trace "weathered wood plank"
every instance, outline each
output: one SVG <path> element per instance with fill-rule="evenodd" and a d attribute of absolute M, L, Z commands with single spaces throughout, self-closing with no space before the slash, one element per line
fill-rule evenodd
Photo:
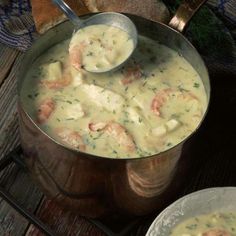
<path fill-rule="evenodd" d="M 21 204 L 30 211 L 33 212 L 37 209 L 39 203 L 42 196 L 42 194 L 32 182 L 30 178 L 21 170 L 16 165 L 10 168 L 8 174 L 4 175 L 3 182 L 1 178 L 1 184 L 6 190 L 10 192 L 13 197 Z M 5 235 L 20 236 L 24 235 L 25 231 L 29 224 L 27 220 L 15 211 L 12 207 L 7 204 L 4 200 L 0 199 L 0 235 Z"/>
<path fill-rule="evenodd" d="M 105 234 L 95 226 L 87 221 L 87 220 L 75 214 L 70 211 L 62 209 L 54 203 L 52 201 L 45 199 L 43 199 L 43 200 L 37 214 L 40 219 L 45 223 L 54 231 L 56 236 L 84 236 L 88 235 L 91 236 L 104 236 Z M 31 225 L 28 230 L 26 234 L 26 236 L 45 236 L 39 230 L 32 225 Z"/>
<path fill-rule="evenodd" d="M 16 74 L 22 59 L 22 53 L 16 52 L 12 49 L 1 50 L 0 58 L 1 62 L 1 79 L 2 83 L 0 89 L 0 112 L 1 116 L 0 123 L 0 159 L 4 157 L 7 153 L 19 144 L 18 123 L 17 118 L 16 103 L 17 99 L 16 86 Z M 5 170 L 0 173 L 0 185 L 10 193 L 21 204 L 32 212 L 36 210 L 42 197 L 42 193 L 38 189 L 33 183 L 26 173 L 21 170 L 18 166 L 10 165 Z M 20 215 L 10 206 L 6 202 L 0 198 L 0 235 L 23 236 L 29 224 L 27 220 Z M 6 62 L 2 62 L 4 58 Z M 6 55 L 9 55 L 8 59 Z"/>
<path fill-rule="evenodd" d="M 16 103 L 17 99 L 16 84 L 16 74 L 20 64 L 22 57 L 23 54 L 19 53 L 19 54 L 13 65 L 11 70 L 9 74 L 5 80 L 4 81 L 0 88 L 0 112 L 1 116 L 0 123 L 0 159 L 7 153 L 16 146 L 19 142 L 19 137 L 18 132 Z"/>

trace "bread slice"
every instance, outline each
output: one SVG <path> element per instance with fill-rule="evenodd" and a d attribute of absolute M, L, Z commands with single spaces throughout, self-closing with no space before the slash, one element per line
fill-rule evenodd
<path fill-rule="evenodd" d="M 64 21 L 67 17 L 62 13 L 60 9 L 53 4 L 51 0 L 31 0 L 32 12 L 36 28 L 36 29 L 39 33 L 43 33 L 45 32 L 52 27 L 57 24 Z M 65 0 L 66 3 L 79 15 L 81 15 L 89 13 L 89 11 L 82 0 Z"/>
<path fill-rule="evenodd" d="M 111 11 L 127 13 L 138 15 L 143 17 L 154 21 L 158 21 L 166 23 L 169 21 L 170 17 L 169 11 L 168 10 L 164 3 L 160 0 L 106 0 L 83 0 L 88 9 L 92 12 L 96 12 Z"/>
<path fill-rule="evenodd" d="M 138 15 L 154 21 L 160 21 L 166 23 L 169 21 L 170 15 L 168 10 L 164 4 L 161 0 L 99 0 L 66 0 L 66 2 L 78 15 L 82 15 L 86 14 L 90 12 L 98 12 L 109 11 L 129 13 Z M 33 17 L 35 22 L 36 28 L 39 33 L 43 33 L 55 25 L 65 20 L 66 16 L 53 4 L 51 0 L 31 0 L 32 10 Z"/>

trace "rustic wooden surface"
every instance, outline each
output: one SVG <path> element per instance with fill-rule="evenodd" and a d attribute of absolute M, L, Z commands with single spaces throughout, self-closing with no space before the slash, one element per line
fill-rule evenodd
<path fill-rule="evenodd" d="M 0 172 L 0 186 L 6 190 L 22 205 L 31 212 L 38 214 L 42 221 L 48 224 L 57 233 L 54 235 L 89 235 L 100 236 L 104 235 L 97 227 L 72 213 L 67 211 L 63 211 L 51 202 L 46 200 L 41 192 L 33 183 L 27 174 L 16 165 L 12 164 L 2 172 Z M 0 112 L 1 116 L 0 121 L 0 159 L 2 158 L 19 144 L 19 139 L 17 115 L 16 103 L 17 99 L 16 84 L 16 77 L 23 54 L 16 50 L 0 44 Z M 6 202 L 0 198 L 0 236 L 16 236 L 29 235 L 33 236 L 38 235 L 42 236 L 43 234 L 29 223 L 26 219 L 19 214 L 10 206 Z"/>
<path fill-rule="evenodd" d="M 223 73 L 210 69 L 211 74 L 212 94 L 210 109 L 204 123 L 196 136 L 192 139 L 191 148 L 188 153 L 191 163 L 191 175 L 188 176 L 186 185 L 180 192 L 180 196 L 199 189 L 215 186 L 236 186 L 236 154 L 235 150 L 236 146 L 236 76 L 229 73 Z M 32 182 L 26 173 L 16 165 L 9 165 L 0 175 L 0 185 L 8 191 L 22 204 L 28 209 L 38 215 L 40 219 L 52 228 L 56 232 L 55 236 L 80 235 L 104 236 L 104 233 L 86 220 L 70 212 L 61 209 L 50 201 L 45 199 L 43 195 L 40 191 Z M 0 121 L 0 159 L 7 153 L 19 144 L 19 139 L 16 106 L 16 73 L 22 59 L 22 54 L 16 50 L 0 46 L 0 112 L 1 116 Z M 21 216 L 4 201 L 0 198 L 0 236 L 20 236 L 24 235 L 31 236 L 42 236 L 42 233 Z M 127 235 L 144 235 L 146 230 L 157 213 L 156 213 L 143 223 L 143 227 L 137 227 L 133 232 Z M 118 220 L 116 224 L 121 224 Z"/>

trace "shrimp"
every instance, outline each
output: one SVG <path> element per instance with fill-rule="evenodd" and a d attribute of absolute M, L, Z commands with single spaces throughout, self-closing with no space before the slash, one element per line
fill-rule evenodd
<path fill-rule="evenodd" d="M 161 107 L 163 106 L 167 99 L 167 97 L 165 91 L 162 91 L 157 94 L 156 95 L 152 101 L 151 106 L 151 108 L 152 112 L 158 116 L 160 116 L 161 113 L 160 112 Z"/>
<path fill-rule="evenodd" d="M 88 45 L 84 42 L 86 41 L 82 41 L 80 44 L 76 44 L 72 46 L 70 46 L 69 51 L 70 62 L 72 66 L 78 70 L 81 70 L 82 68 L 82 60 L 83 52 L 84 48 Z"/>
<path fill-rule="evenodd" d="M 160 116 L 161 116 L 161 109 L 168 100 L 173 99 L 178 99 L 182 100 L 186 102 L 193 101 L 197 101 L 198 103 L 198 98 L 194 95 L 192 93 L 183 91 L 184 92 L 182 92 L 178 90 L 168 88 L 157 92 L 151 103 L 151 110 L 155 115 Z"/>
<path fill-rule="evenodd" d="M 213 229 L 208 231 L 207 231 L 202 234 L 202 236 L 230 236 L 232 235 L 228 232 L 224 230 L 218 229 Z"/>
<path fill-rule="evenodd" d="M 71 146 L 82 151 L 85 151 L 86 149 L 86 145 L 85 145 L 81 136 L 77 131 L 73 131 L 69 129 L 65 128 L 60 128 L 56 130 L 57 135 L 62 139 L 62 141 Z"/>
<path fill-rule="evenodd" d="M 42 80 L 40 83 L 47 88 L 52 89 L 59 89 L 63 88 L 67 86 L 71 83 L 72 80 L 70 75 L 68 74 L 67 74 L 60 79 L 50 81 L 52 80 Z"/>
<path fill-rule="evenodd" d="M 122 84 L 125 85 L 129 84 L 136 80 L 140 79 L 142 77 L 142 73 L 140 65 L 133 65 L 135 66 L 128 67 L 124 72 L 124 77 L 121 81 Z"/>
<path fill-rule="evenodd" d="M 96 123 L 89 123 L 89 125 L 88 126 L 91 131 L 98 131 L 102 130 L 106 127 L 107 123 L 103 122 L 100 122 Z"/>
<path fill-rule="evenodd" d="M 46 122 L 50 116 L 51 114 L 55 109 L 55 103 L 52 98 L 48 98 L 43 101 L 42 102 L 39 106 L 39 108 L 37 112 L 37 119 L 38 123 L 40 123 L 41 124 Z"/>
<path fill-rule="evenodd" d="M 92 131 L 103 131 L 109 135 L 111 137 L 121 146 L 125 147 L 125 149 L 129 152 L 133 152 L 135 149 L 135 144 L 133 138 L 123 126 L 116 122 L 111 121 L 107 123 L 102 122 L 94 123 L 90 123 L 89 125 L 89 129 Z"/>

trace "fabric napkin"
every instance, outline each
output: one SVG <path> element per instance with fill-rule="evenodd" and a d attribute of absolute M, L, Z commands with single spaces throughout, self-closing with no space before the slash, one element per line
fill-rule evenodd
<path fill-rule="evenodd" d="M 36 32 L 33 19 L 31 13 L 31 6 L 29 0 L 18 0 L 4 1 L 0 0 L 0 42 L 5 44 L 11 47 L 19 49 L 21 51 L 27 50 L 32 43 L 36 36 Z"/>

